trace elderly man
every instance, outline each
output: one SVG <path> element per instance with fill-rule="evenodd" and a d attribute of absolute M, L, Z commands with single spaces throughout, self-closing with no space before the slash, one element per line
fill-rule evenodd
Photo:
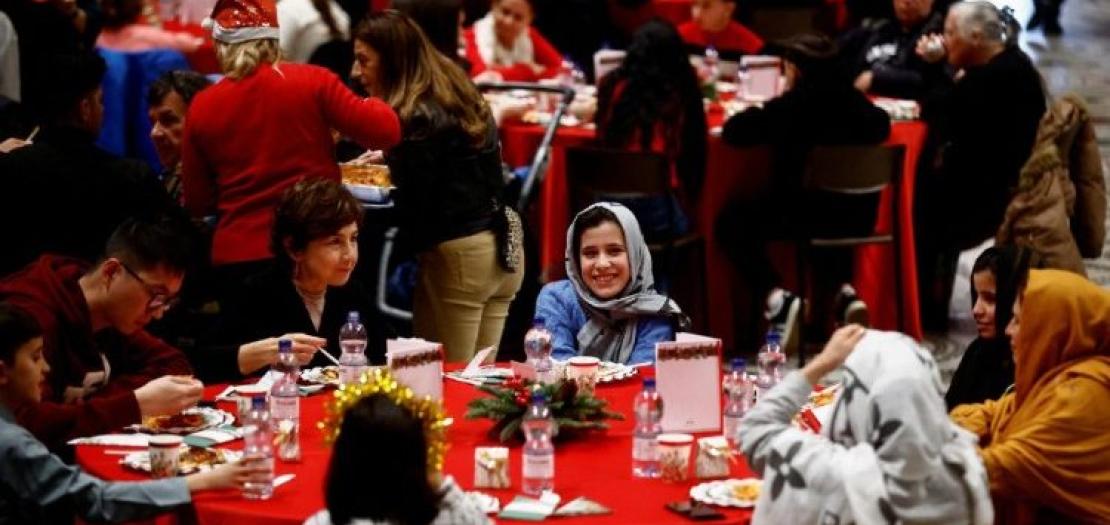
<path fill-rule="evenodd" d="M 939 32 L 943 25 L 943 13 L 933 12 L 934 0 L 893 0 L 894 18 L 868 19 L 858 28 L 846 34 L 841 40 L 841 57 L 853 77 L 856 88 L 864 92 L 885 96 L 921 100 L 929 93 L 950 83 L 949 77 L 943 64 L 927 62 L 915 54 L 915 45 L 922 35 Z"/>
<path fill-rule="evenodd" d="M 0 282 L 0 299 L 28 312 L 43 330 L 44 354 L 51 371 L 43 389 L 43 402 L 16 413 L 19 423 L 56 452 L 71 438 L 115 431 L 144 417 L 177 413 L 198 401 L 203 388 L 192 376 L 192 368 L 183 353 L 143 331 L 144 325 L 162 315 L 174 302 L 192 257 L 189 224 L 186 218 L 161 217 L 148 220 L 127 220 L 111 235 L 100 261 L 92 265 L 74 259 L 47 255 Z"/>
<path fill-rule="evenodd" d="M 944 59 L 957 71 L 955 84 L 949 92 L 924 105 L 923 116 L 929 124 L 930 132 L 915 203 L 920 276 L 925 279 L 936 276 L 938 280 L 922 282 L 926 321 L 933 326 L 943 325 L 947 316 L 944 312 L 956 253 L 982 243 L 996 234 L 1023 164 L 1029 157 L 1039 122 L 1046 109 L 1042 80 L 1028 57 L 1017 46 L 1016 21 L 986 1 L 965 1 L 953 5 L 947 14 L 943 35 L 926 35 L 916 47 L 920 57 L 936 63 Z"/>
<path fill-rule="evenodd" d="M 187 110 L 195 95 L 212 83 L 207 78 L 197 72 L 182 70 L 168 71 L 152 83 L 148 91 L 148 115 L 152 125 L 150 136 L 163 169 L 161 179 L 173 201 L 182 202 L 180 175 L 181 165 L 181 144 Z"/>

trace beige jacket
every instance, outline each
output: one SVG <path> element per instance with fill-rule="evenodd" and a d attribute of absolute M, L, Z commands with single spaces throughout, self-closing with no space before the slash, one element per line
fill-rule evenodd
<path fill-rule="evenodd" d="M 1086 106 L 1076 94 L 1068 94 L 1052 105 L 1041 120 L 1031 156 L 1022 169 L 1017 189 L 1007 209 L 996 237 L 997 244 L 1019 244 L 1029 246 L 1042 255 L 1046 268 L 1063 268 L 1086 276 L 1082 258 L 1100 257 L 1104 240 L 1107 202 L 1102 163 L 1096 139 Z"/>

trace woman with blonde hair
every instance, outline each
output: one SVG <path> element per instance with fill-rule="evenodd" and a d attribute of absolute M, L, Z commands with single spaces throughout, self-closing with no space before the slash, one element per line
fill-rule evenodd
<path fill-rule="evenodd" d="M 226 77 L 197 96 L 190 107 L 183 142 L 183 181 L 185 206 L 197 217 L 216 215 L 211 257 L 217 269 L 217 282 L 237 282 L 261 268 L 273 256 L 269 240 L 274 208 L 284 191 L 300 178 L 321 177 L 339 181 L 340 175 L 334 152 L 333 128 L 367 148 L 382 149 L 392 147 L 400 138 L 400 126 L 396 114 L 382 100 L 357 98 L 334 74 L 320 67 L 281 61 L 277 16 L 273 0 L 220 0 L 215 6 L 212 17 L 217 56 Z"/>
<path fill-rule="evenodd" d="M 958 406 L 950 413 L 953 420 L 978 436 L 999 523 L 1022 525 L 1038 523 L 1110 523 L 1110 388 L 1110 292 L 1076 274 L 1059 270 L 1031 270 L 1024 290 L 1013 304 L 1013 315 L 1005 334 L 1011 338 L 1015 368 L 1015 387 L 996 401 Z"/>
<path fill-rule="evenodd" d="M 449 362 L 467 361 L 477 349 L 498 344 L 511 302 L 523 280 L 520 221 L 513 210 L 500 202 L 504 184 L 497 130 L 487 105 L 461 68 L 433 46 L 413 20 L 399 12 L 390 10 L 370 15 L 355 31 L 355 60 L 351 75 L 371 93 L 384 99 L 398 112 L 404 131 L 403 141 L 386 156 L 397 189 L 395 197 L 403 228 L 418 256 L 419 267 L 414 307 L 414 331 L 418 336 L 444 343 Z"/>

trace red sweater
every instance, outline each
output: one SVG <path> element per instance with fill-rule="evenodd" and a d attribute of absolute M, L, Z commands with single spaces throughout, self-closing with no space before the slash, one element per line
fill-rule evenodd
<path fill-rule="evenodd" d="M 69 439 L 114 431 L 140 421 L 139 407 L 133 390 L 158 377 L 165 375 L 192 375 L 192 368 L 182 352 L 141 330 L 126 336 L 110 328 L 93 333 L 88 305 L 77 281 L 89 266 L 76 260 L 46 255 L 22 270 L 0 281 L 0 299 L 23 309 L 36 319 L 44 334 L 44 355 L 50 367 L 41 403 L 24 408 L 17 415 L 20 424 L 53 449 L 58 450 Z M 108 382 L 99 388 L 86 386 L 88 381 L 102 377 L 105 363 L 110 367 Z"/>
<path fill-rule="evenodd" d="M 678 30 L 684 42 L 689 45 L 703 48 L 712 45 L 720 52 L 735 52 L 745 54 L 756 54 L 765 46 L 762 38 L 747 28 L 735 21 L 730 21 L 723 31 L 712 34 L 704 32 L 698 24 L 693 21 L 687 21 L 679 26 Z"/>
<path fill-rule="evenodd" d="M 385 102 L 374 98 L 360 99 L 344 86 L 334 74 L 321 67 L 281 62 L 279 70 L 264 64 L 252 75 L 240 80 L 225 79 L 198 94 L 189 109 L 182 147 L 182 180 L 186 207 L 197 217 L 215 213 L 219 218 L 213 237 L 212 260 L 216 265 L 265 259 L 271 256 L 269 247 L 273 210 L 285 189 L 303 177 L 324 177 L 339 180 L 340 174 L 335 157 L 331 130 L 336 129 L 366 148 L 389 149 L 401 140 L 399 118 Z"/>
<path fill-rule="evenodd" d="M 545 67 L 538 76 L 528 64 L 515 64 L 511 66 L 490 66 L 485 63 L 477 46 L 473 26 L 464 31 L 466 57 L 472 66 L 470 72 L 471 76 L 475 76 L 487 70 L 492 70 L 500 73 L 505 81 L 534 82 L 540 79 L 552 78 L 558 74 L 563 58 L 555 47 L 551 44 L 534 28 L 528 27 L 528 35 L 532 42 L 533 48 L 533 63 Z"/>

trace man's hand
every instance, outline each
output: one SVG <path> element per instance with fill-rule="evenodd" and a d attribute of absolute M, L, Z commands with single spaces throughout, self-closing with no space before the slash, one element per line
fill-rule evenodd
<path fill-rule="evenodd" d="M 857 324 L 852 324 L 840 328 L 833 334 L 822 352 L 811 360 L 802 370 L 807 379 L 811 384 L 815 384 L 825 375 L 841 366 L 865 334 L 867 329 Z"/>
<path fill-rule="evenodd" d="M 9 138 L 0 143 L 0 153 L 5 154 L 15 150 L 32 144 L 32 142 L 17 138 Z"/>
<path fill-rule="evenodd" d="M 276 363 L 278 358 L 278 340 L 283 339 L 289 339 L 292 343 L 292 350 L 301 366 L 309 363 L 317 350 L 327 343 L 326 339 L 301 333 L 291 333 L 278 337 L 265 339 L 245 344 L 240 347 L 238 359 L 240 373 L 249 374 L 263 367 Z"/>
<path fill-rule="evenodd" d="M 147 417 L 177 414 L 194 405 L 200 400 L 203 392 L 203 383 L 189 376 L 162 376 L 147 383 L 134 391 L 142 416 Z"/>
<path fill-rule="evenodd" d="M 916 44 L 915 53 L 928 63 L 936 63 L 944 59 L 947 53 L 944 36 L 934 33 L 921 36 Z"/>
<path fill-rule="evenodd" d="M 861 92 L 866 93 L 870 91 L 873 83 L 873 74 L 870 70 L 860 73 L 854 81 L 855 88 Z"/>

